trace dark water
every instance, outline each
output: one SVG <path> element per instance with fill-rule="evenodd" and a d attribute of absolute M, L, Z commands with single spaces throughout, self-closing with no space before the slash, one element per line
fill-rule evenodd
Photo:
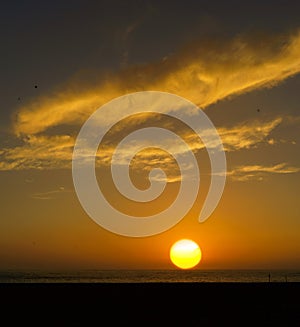
<path fill-rule="evenodd" d="M 163 283 L 172 282 L 170 283 L 183 282 L 242 282 L 247 283 L 256 282 L 269 282 L 269 272 L 271 282 L 300 282 L 300 271 L 290 270 L 283 271 L 249 270 L 187 270 L 189 271 L 181 270 L 90 270 L 66 272 L 60 271 L 54 271 L 50 272 L 42 271 L 14 271 L 0 271 L 0 283 Z"/>

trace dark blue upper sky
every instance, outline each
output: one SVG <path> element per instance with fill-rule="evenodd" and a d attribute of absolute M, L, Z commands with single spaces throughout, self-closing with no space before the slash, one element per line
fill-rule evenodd
<path fill-rule="evenodd" d="M 20 103 L 45 92 L 64 82 L 79 71 L 91 70 L 100 75 L 103 70 L 112 71 L 118 70 L 125 65 L 149 62 L 160 59 L 170 54 L 188 42 L 214 37 L 222 39 L 245 33 L 268 33 L 285 32 L 298 26 L 300 14 L 300 3 L 296 1 L 143 1 L 32 1 L 9 1 L 1 3 L 0 14 L 1 27 L 0 32 L 1 45 L 0 80 L 1 94 L 0 103 L 2 128 L 6 127 L 9 123 L 11 113 Z"/>

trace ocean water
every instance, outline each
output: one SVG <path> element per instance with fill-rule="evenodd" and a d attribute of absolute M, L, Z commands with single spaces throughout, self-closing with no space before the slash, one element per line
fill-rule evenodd
<path fill-rule="evenodd" d="M 9 270 L 11 271 L 0 271 L 0 283 L 182 283 L 197 282 L 202 283 L 215 282 L 219 282 L 223 283 L 230 282 L 250 283 L 269 282 L 269 273 L 270 275 L 270 282 L 300 282 L 300 271 L 290 270 L 283 271 L 276 270 L 272 271 L 260 270 L 100 270 L 68 271 L 17 271 Z"/>

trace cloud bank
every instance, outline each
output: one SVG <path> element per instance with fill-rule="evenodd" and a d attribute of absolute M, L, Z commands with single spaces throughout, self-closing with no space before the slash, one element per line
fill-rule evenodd
<path fill-rule="evenodd" d="M 81 124 L 89 115 L 106 102 L 116 97 L 136 91 L 153 90 L 173 93 L 186 98 L 203 108 L 227 97 L 266 87 L 271 87 L 300 71 L 300 32 L 298 31 L 292 34 L 258 37 L 238 37 L 229 41 L 204 41 L 198 44 L 192 44 L 176 54 L 160 62 L 132 67 L 110 76 L 102 76 L 100 81 L 96 82 L 90 87 L 80 80 L 76 83 L 72 82 L 58 89 L 51 94 L 37 98 L 19 108 L 15 116 L 14 131 L 17 135 L 24 134 L 36 134 L 55 126 L 67 124 Z"/>
<path fill-rule="evenodd" d="M 16 147 L 2 149 L 0 153 L 0 170 L 15 170 L 36 169 L 40 170 L 47 169 L 71 169 L 71 164 L 73 147 L 75 143 L 75 137 L 67 135 L 54 136 L 46 135 L 32 135 L 23 138 L 23 144 Z M 279 117 L 272 120 L 263 122 L 255 120 L 253 121 L 246 121 L 237 125 L 229 127 L 221 127 L 217 129 L 222 140 L 225 151 L 228 152 L 254 148 L 261 144 L 273 145 L 276 142 L 270 136 L 276 127 L 282 122 L 282 118 Z M 127 163 L 123 159 L 129 154 L 136 153 L 135 161 L 137 168 L 148 171 L 152 170 L 153 164 L 158 165 L 164 169 L 172 171 L 173 167 L 172 162 L 169 155 L 156 148 L 151 149 L 137 153 L 136 148 L 138 144 L 134 141 L 129 143 L 117 153 L 117 161 L 120 165 Z M 104 142 L 97 154 L 97 163 L 103 165 L 109 165 L 111 157 L 115 150 L 116 144 L 113 142 Z M 185 148 L 183 148 L 172 139 L 158 140 L 156 147 L 163 147 L 168 149 L 169 153 L 174 154 L 184 155 Z M 188 143 L 190 150 L 196 153 L 204 148 L 203 143 L 199 143 L 197 134 L 185 131 L 184 138 Z M 126 130 L 121 132 L 126 135 L 130 132 L 131 126 Z M 178 181 L 178 176 L 173 176 L 173 181 Z M 238 173 L 244 173 L 240 169 Z"/>
<path fill-rule="evenodd" d="M 20 141 L 20 145 L 13 147 L 7 147 L 0 150 L 0 170 L 47 169 L 70 169 L 75 136 L 83 122 L 99 107 L 112 99 L 128 93 L 147 90 L 155 90 L 173 93 L 186 98 L 204 109 L 208 106 L 221 100 L 257 89 L 274 86 L 285 79 L 300 72 L 300 31 L 293 33 L 294 34 L 258 37 L 238 37 L 227 42 L 218 40 L 192 44 L 177 53 L 159 62 L 131 67 L 110 76 L 102 76 L 91 86 L 79 78 L 77 82 L 71 81 L 50 94 L 36 98 L 19 108 L 14 117 L 13 132 Z M 274 139 L 269 137 L 271 133 L 283 120 L 279 117 L 269 121 L 248 121 L 235 126 L 217 128 L 227 152 L 253 148 L 262 143 L 275 144 Z M 237 180 L 249 179 L 253 175 L 270 172 L 262 166 L 252 166 L 238 167 L 227 174 Z M 274 173 L 297 172 L 299 168 L 276 165 Z M 187 136 L 192 151 L 202 150 L 202 145 L 195 141 L 192 134 Z M 108 145 L 98 158 L 105 164 L 105 156 L 110 154 L 113 148 Z M 154 159 L 156 153 L 148 152 L 139 157 L 141 164 L 151 155 Z M 169 159 L 165 157 L 155 157 L 158 164 L 166 165 Z M 170 152 L 181 152 L 176 144 L 170 143 Z M 72 132 L 67 135 L 63 132 L 69 124 Z M 178 181 L 175 175 L 173 181 Z M 128 147 L 128 151 L 135 150 Z"/>

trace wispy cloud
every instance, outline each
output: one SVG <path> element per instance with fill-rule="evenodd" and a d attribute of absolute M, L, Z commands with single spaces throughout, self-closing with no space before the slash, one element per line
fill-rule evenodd
<path fill-rule="evenodd" d="M 32 135 L 23 139 L 21 145 L 9 148 L 4 148 L 0 154 L 1 161 L 0 162 L 0 170 L 12 170 L 35 169 L 41 170 L 42 169 L 69 168 L 74 144 L 74 138 L 67 135 L 54 136 L 38 135 Z"/>
<path fill-rule="evenodd" d="M 248 149 L 254 147 L 263 142 L 273 145 L 275 142 L 273 138 L 268 138 L 271 132 L 283 121 L 280 117 L 264 123 L 256 120 L 252 121 L 244 122 L 231 128 L 223 128 L 217 129 L 221 137 L 226 151 L 235 151 L 241 149 Z"/>
<path fill-rule="evenodd" d="M 65 124 L 80 124 L 101 105 L 118 96 L 137 91 L 155 90 L 173 93 L 184 97 L 204 108 L 211 104 L 228 97 L 264 87 L 271 87 L 290 76 L 297 74 L 300 70 L 300 32 L 289 35 L 276 35 L 269 37 L 238 37 L 230 41 L 225 42 L 220 40 L 199 42 L 199 44 L 193 44 L 167 59 L 160 62 L 132 67 L 110 76 L 104 76 L 92 86 L 86 86 L 83 81 L 72 82 L 50 94 L 37 98 L 21 107 L 17 112 L 15 118 L 14 130 L 17 135 L 24 134 L 34 134 L 42 132 L 54 126 Z"/>
<path fill-rule="evenodd" d="M 92 87 L 87 85 L 80 79 L 76 82 L 72 81 L 51 94 L 36 98 L 17 110 L 14 123 L 14 132 L 19 141 L 19 146 L 0 148 L 0 170 L 45 169 L 70 168 L 73 147 L 75 140 L 75 128 L 70 135 L 52 135 L 58 127 L 61 131 L 68 125 L 77 125 L 76 129 L 93 112 L 101 105 L 118 96 L 135 91 L 150 90 L 166 91 L 183 96 L 204 108 L 211 104 L 228 97 L 264 87 L 271 87 L 288 77 L 298 73 L 300 69 L 300 31 L 293 34 L 256 38 L 238 37 L 226 43 L 219 40 L 201 42 L 201 45 L 195 43 L 174 55 L 160 62 L 132 67 L 110 76 L 103 76 Z M 273 145 L 278 141 L 270 136 L 272 132 L 281 122 L 283 118 L 276 118 L 267 122 L 255 121 L 244 122 L 235 126 L 217 128 L 227 152 L 253 148 L 262 143 Z M 193 134 L 187 134 L 186 137 L 192 150 L 197 151 L 202 149 L 203 144 L 199 143 Z M 114 148 L 112 144 L 107 144 L 99 155 L 97 159 L 106 162 Z M 180 153 L 184 150 L 175 142 L 165 140 L 164 145 L 168 147 L 171 153 Z M 150 152 L 139 157 L 141 163 L 149 157 Z M 168 158 L 156 158 L 161 164 L 168 163 Z M 134 143 L 125 150 L 134 151 Z M 119 153 L 121 163 L 122 153 Z M 140 117 L 141 121 L 146 118 Z M 156 154 L 151 153 L 152 157 Z"/>
<path fill-rule="evenodd" d="M 287 174 L 296 173 L 300 171 L 300 167 L 289 166 L 287 163 L 280 163 L 272 166 L 254 165 L 237 166 L 232 170 L 227 172 L 227 176 L 231 178 L 232 180 L 237 181 L 261 180 L 268 174 Z"/>
<path fill-rule="evenodd" d="M 229 152 L 244 149 L 249 149 L 257 146 L 262 143 L 265 143 L 271 145 L 275 144 L 275 140 L 269 137 L 272 131 L 282 122 L 282 118 L 279 117 L 266 122 L 262 122 L 257 120 L 251 121 L 247 121 L 231 127 L 222 127 L 217 129 L 222 141 L 225 151 Z M 168 149 L 169 153 L 174 154 L 183 154 L 187 149 L 174 139 L 156 139 L 156 146 L 159 147 Z M 129 155 L 137 152 L 136 149 L 139 148 L 139 144 L 135 140 L 127 144 L 126 148 L 123 147 L 121 151 L 118 152 L 117 157 L 117 162 L 122 165 L 123 159 Z M 189 148 L 193 151 L 197 151 L 204 148 L 204 144 L 200 142 L 198 135 L 190 132 L 183 134 L 184 139 L 188 142 Z M 107 144 L 98 155 L 98 159 L 104 162 L 108 162 L 108 158 L 111 157 L 115 149 L 115 144 Z M 145 159 L 150 160 L 156 155 L 157 150 L 153 149 L 137 156 L 141 162 Z M 202 132 L 209 136 L 211 130 L 201 131 Z M 215 144 L 209 144 L 207 145 L 213 147 Z M 162 159 L 164 163 L 166 159 Z"/>
<path fill-rule="evenodd" d="M 46 169 L 57 169 L 70 168 L 75 137 L 67 135 L 54 136 L 38 135 L 32 135 L 22 139 L 22 144 L 16 147 L 8 148 L 4 148 L 0 154 L 0 170 Z M 271 133 L 281 122 L 282 118 L 276 118 L 267 122 L 253 121 L 249 121 L 241 123 L 235 126 L 218 128 L 225 150 L 229 152 L 256 147 L 261 143 L 271 145 L 275 144 L 274 139 L 270 137 Z M 136 166 L 148 170 L 156 164 L 167 169 L 168 164 L 172 166 L 172 158 L 157 148 L 167 149 L 170 154 L 177 155 L 184 155 L 187 149 L 182 144 L 173 139 L 161 139 L 157 138 L 155 142 L 155 149 L 151 143 L 148 145 L 153 148 L 138 153 L 139 143 L 133 140 L 120 149 L 116 154 L 116 161 L 120 164 L 125 164 L 125 158 L 134 153 L 137 153 L 135 158 Z M 97 163 L 104 165 L 110 164 L 111 157 L 116 149 L 116 144 L 113 136 L 108 142 L 104 142 L 97 154 Z M 197 134 L 193 133 L 189 131 L 184 133 L 178 129 L 189 146 L 190 150 L 196 152 L 203 149 L 204 145 L 199 140 Z M 122 134 L 127 135 L 131 127 L 126 127 Z M 117 127 L 117 133 L 121 131 Z"/>
<path fill-rule="evenodd" d="M 34 193 L 30 195 L 31 198 L 39 200 L 50 200 L 55 199 L 58 194 L 67 193 L 72 192 L 69 190 L 67 190 L 62 186 L 58 189 L 45 192 Z"/>
<path fill-rule="evenodd" d="M 71 164 L 72 154 L 75 138 L 67 135 L 61 136 L 32 135 L 23 139 L 23 144 L 13 148 L 4 148 L 1 153 L 0 170 L 48 169 L 67 169 L 71 168 Z M 136 151 L 136 147 L 140 148 L 136 142 L 130 142 L 117 153 L 116 161 L 119 165 L 126 164 L 126 158 L 136 152 L 136 154 L 132 162 L 132 167 L 138 171 L 149 173 L 154 168 L 160 168 L 166 173 L 169 182 L 177 182 L 181 180 L 181 174 L 185 174 L 185 168 L 180 174 L 175 159 L 169 154 L 178 155 L 184 155 L 186 150 L 179 144 L 171 140 L 160 140 L 161 144 L 157 143 L 155 147 L 149 148 L 145 151 Z M 276 141 L 270 136 L 273 130 L 282 122 L 282 118 L 276 118 L 272 120 L 264 122 L 257 121 L 257 120 L 244 122 L 235 126 L 227 127 L 220 127 L 218 131 L 222 139 L 225 151 L 231 152 L 246 149 L 256 148 L 261 144 L 275 145 Z M 227 175 L 231 180 L 242 182 L 252 180 L 263 180 L 266 175 L 273 174 L 288 174 L 300 172 L 300 167 L 291 166 L 287 163 L 280 163 L 272 166 L 258 165 L 249 165 L 239 166 L 227 171 Z M 109 165 L 115 149 L 116 144 L 107 142 L 102 145 L 97 154 L 96 161 L 98 165 Z M 196 152 L 204 148 L 203 144 L 199 143 L 195 134 L 188 132 L 184 136 L 191 150 Z M 42 200 L 48 200 L 52 199 L 59 193 L 65 190 L 57 190 L 32 194 L 31 198 Z M 161 181 L 162 179 L 161 175 L 153 176 L 154 180 Z M 163 149 L 168 149 L 169 155 L 166 151 L 159 150 L 160 145 Z M 295 120 L 290 120 L 293 124 Z"/>

